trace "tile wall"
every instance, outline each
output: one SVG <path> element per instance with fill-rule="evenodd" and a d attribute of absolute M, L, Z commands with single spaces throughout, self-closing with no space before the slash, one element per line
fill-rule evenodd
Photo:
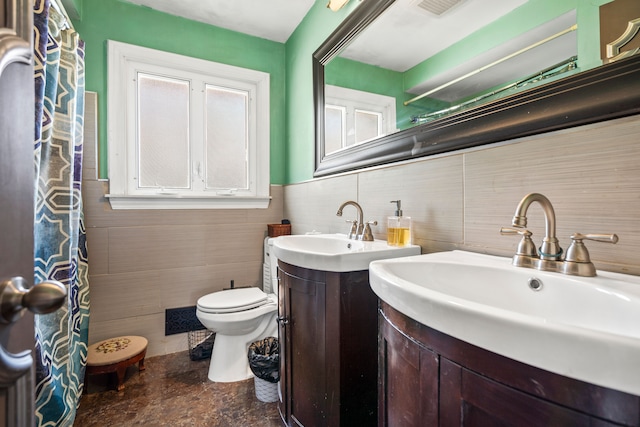
<path fill-rule="evenodd" d="M 377 220 L 379 225 L 372 227 L 376 239 L 386 239 L 386 217 L 393 214 L 394 206 L 388 201 L 401 199 L 404 214 L 414 219 L 414 242 L 422 247 L 423 253 L 457 249 L 507 256 L 513 256 L 519 237 L 499 235 L 500 226 L 509 226 L 517 204 L 526 193 L 537 192 L 547 195 L 555 208 L 558 237 L 563 248 L 567 248 L 572 233 L 618 233 L 620 240 L 616 245 L 597 242 L 586 242 L 596 267 L 600 269 L 640 275 L 640 115 L 535 136 L 429 158 L 286 186 L 284 191 L 285 215 L 291 220 L 293 233 L 298 234 L 314 230 L 330 233 L 346 233 L 349 226 L 343 221 L 356 217 L 354 208 L 346 207 L 342 218 L 335 215 L 338 205 L 347 200 L 357 200 L 363 208 L 366 220 Z M 541 208 L 534 204 L 529 211 L 529 228 L 537 245 L 544 234 L 544 221 Z"/>
<path fill-rule="evenodd" d="M 378 220 L 378 225 L 372 227 L 376 238 L 386 239 L 386 217 L 393 214 L 392 200 L 401 199 L 405 215 L 412 216 L 414 221 L 414 242 L 420 245 L 423 253 L 459 249 L 508 256 L 513 254 L 519 238 L 499 235 L 499 227 L 509 225 L 518 201 L 529 192 L 543 192 L 552 202 L 556 211 L 558 235 L 565 249 L 573 232 L 616 232 L 621 239 L 617 245 L 594 242 L 587 243 L 597 268 L 640 275 L 640 115 L 434 157 L 281 187 L 271 186 L 272 202 L 267 210 L 112 210 L 106 198 L 108 183 L 96 179 L 95 134 L 90 111 L 95 107 L 90 94 L 87 99 L 83 193 L 90 263 L 91 316 L 89 342 L 124 334 L 143 335 L 149 339 L 148 356 L 166 354 L 187 349 L 186 334 L 164 336 L 164 309 L 194 305 L 200 296 L 226 287 L 232 279 L 238 284 L 257 284 L 261 282 L 263 243 L 267 223 L 277 223 L 285 216 L 292 221 L 294 235 L 314 230 L 328 233 L 347 232 L 346 219 L 355 218 L 355 208 L 346 207 L 342 218 L 335 215 L 338 205 L 347 200 L 356 200 L 363 206 L 366 220 Z M 544 233 L 542 210 L 534 204 L 529 211 L 529 226 L 537 243 Z"/>
<path fill-rule="evenodd" d="M 200 296 L 227 287 L 233 278 L 236 285 L 262 285 L 263 241 L 269 223 L 279 223 L 283 216 L 283 187 L 271 186 L 272 200 L 268 209 L 240 210 L 112 210 L 105 196 L 108 192 L 108 182 L 96 180 L 95 143 L 95 124 L 92 122 L 95 94 L 88 94 L 86 102 L 85 145 L 83 179 L 83 197 L 89 256 L 89 273 L 91 305 L 89 339 L 90 343 L 106 338 L 130 334 L 145 336 L 149 341 L 148 356 L 166 354 L 188 349 L 186 334 L 164 336 L 165 324 L 165 309 L 195 305 Z"/>

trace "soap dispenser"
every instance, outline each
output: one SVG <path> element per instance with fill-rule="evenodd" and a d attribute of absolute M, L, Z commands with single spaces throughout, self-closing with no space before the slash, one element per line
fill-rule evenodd
<path fill-rule="evenodd" d="M 389 203 L 396 203 L 395 215 L 388 217 L 387 228 L 387 241 L 390 246 L 402 246 L 411 245 L 412 241 L 412 224 L 411 217 L 404 216 L 401 207 L 401 200 L 394 200 Z"/>

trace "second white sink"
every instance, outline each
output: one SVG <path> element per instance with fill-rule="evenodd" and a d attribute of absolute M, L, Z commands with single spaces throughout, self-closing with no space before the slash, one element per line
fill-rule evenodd
<path fill-rule="evenodd" d="M 597 277 L 577 277 L 511 266 L 511 259 L 460 251 L 453 251 L 398 259 L 373 262 L 370 267 L 370 283 L 375 293 L 392 307 L 417 321 L 454 337 L 510 358 L 559 374 L 640 396 L 640 277 L 599 271 Z"/>
<path fill-rule="evenodd" d="M 420 254 L 420 246 L 414 245 L 399 247 L 388 245 L 386 241 L 377 240 L 370 242 L 349 239 L 345 234 L 317 234 L 315 235 L 299 235 L 281 236 L 273 240 L 274 253 L 277 258 L 287 263 L 305 268 L 324 271 L 342 272 L 368 270 L 370 261 L 401 257 Z"/>

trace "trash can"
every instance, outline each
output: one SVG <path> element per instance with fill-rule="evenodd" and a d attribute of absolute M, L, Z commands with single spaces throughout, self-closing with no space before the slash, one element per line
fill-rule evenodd
<path fill-rule="evenodd" d="M 215 334 L 205 329 L 203 330 L 198 330 L 188 331 L 188 346 L 190 359 L 193 361 L 201 360 L 211 358 L 212 350 L 215 338 Z"/>
<path fill-rule="evenodd" d="M 248 353 L 248 358 L 250 369 L 255 375 L 254 380 L 256 396 L 261 402 L 276 402 L 278 398 L 277 384 L 280 378 L 279 367 L 279 348 L 278 339 L 274 337 L 269 337 L 262 340 L 256 341 L 249 346 Z"/>

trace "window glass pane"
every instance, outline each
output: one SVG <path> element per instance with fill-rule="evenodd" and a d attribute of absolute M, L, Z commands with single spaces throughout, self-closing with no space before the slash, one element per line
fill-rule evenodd
<path fill-rule="evenodd" d="M 355 144 L 359 143 L 369 139 L 374 138 L 380 135 L 382 116 L 380 113 L 361 110 L 355 110 Z"/>
<path fill-rule="evenodd" d="M 248 189 L 248 102 L 249 96 L 248 92 L 207 85 L 206 90 L 206 158 L 207 162 L 206 175 L 206 182 L 207 188 Z"/>
<path fill-rule="evenodd" d="M 344 107 L 331 105 L 326 105 L 325 112 L 325 155 L 340 149 L 345 145 L 344 140 L 345 119 L 346 111 Z"/>
<path fill-rule="evenodd" d="M 137 117 L 138 121 L 138 187 L 143 188 L 190 188 L 189 147 L 189 81 L 167 78 L 146 74 L 138 73 Z"/>

